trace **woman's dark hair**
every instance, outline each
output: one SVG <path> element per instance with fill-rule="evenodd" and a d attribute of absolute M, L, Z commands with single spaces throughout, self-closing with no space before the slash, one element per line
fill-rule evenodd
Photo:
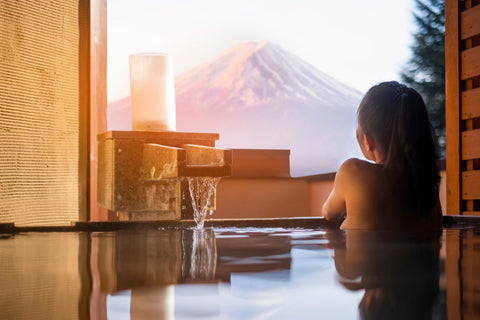
<path fill-rule="evenodd" d="M 437 155 L 434 134 L 423 99 L 417 91 L 395 81 L 381 83 L 369 89 L 359 105 L 358 112 L 358 121 L 361 131 L 373 137 L 383 153 L 383 168 L 398 185 L 406 208 L 415 213 L 418 218 L 427 216 L 438 201 L 438 193 L 440 177 L 436 161 Z"/>

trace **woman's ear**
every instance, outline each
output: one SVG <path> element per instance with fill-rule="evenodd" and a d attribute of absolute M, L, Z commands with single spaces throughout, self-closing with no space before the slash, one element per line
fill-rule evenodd
<path fill-rule="evenodd" d="M 372 136 L 371 136 L 367 134 L 363 134 L 363 142 L 362 140 L 363 147 L 363 151 L 364 155 L 368 160 L 372 161 L 376 161 L 376 157 L 375 153 L 377 148 L 376 147 L 376 143 Z"/>
<path fill-rule="evenodd" d="M 367 159 L 375 162 L 376 163 L 382 163 L 384 158 L 382 151 L 380 150 L 378 145 L 373 137 L 367 134 L 365 134 L 363 140 L 364 138 L 364 146 L 365 150 L 364 154 Z"/>
<path fill-rule="evenodd" d="M 374 141 L 373 137 L 368 134 L 364 134 L 364 143 L 366 147 L 367 151 L 372 152 L 374 152 L 376 148 L 375 139 Z"/>

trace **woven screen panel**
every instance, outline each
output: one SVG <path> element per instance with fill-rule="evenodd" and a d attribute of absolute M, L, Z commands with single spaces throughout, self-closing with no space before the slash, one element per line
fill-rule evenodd
<path fill-rule="evenodd" d="M 1 0 L 0 7 L 0 222 L 13 222 L 17 225 L 66 225 L 79 219 L 80 192 L 79 185 L 80 106 L 79 71 L 79 2 L 71 0 L 48 1 L 44 0 Z"/>

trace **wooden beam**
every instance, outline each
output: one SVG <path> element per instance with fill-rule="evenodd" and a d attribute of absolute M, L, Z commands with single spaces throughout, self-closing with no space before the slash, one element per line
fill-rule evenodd
<path fill-rule="evenodd" d="M 79 115 L 80 119 L 79 134 L 79 177 L 79 212 L 78 221 L 87 221 L 89 216 L 90 206 L 90 115 L 90 4 L 89 0 L 83 0 L 79 2 L 79 27 L 80 31 L 79 44 L 79 76 Z"/>
<path fill-rule="evenodd" d="M 107 64 L 107 5 L 106 0 L 89 0 L 90 4 L 90 86 L 90 127 L 89 142 L 90 152 L 89 157 L 90 161 L 89 184 L 89 216 L 86 220 L 108 220 L 108 211 L 97 206 L 97 180 L 98 160 L 97 135 L 107 131 L 107 121 L 106 117 L 107 101 L 107 86 L 106 82 Z"/>
<path fill-rule="evenodd" d="M 445 2 L 445 22 L 446 34 L 445 38 L 446 66 L 446 139 L 447 156 L 446 158 L 447 178 L 447 214 L 454 215 L 461 214 L 460 187 L 460 125 L 460 89 L 459 40 L 459 2 L 453 0 Z"/>
<path fill-rule="evenodd" d="M 463 213 L 461 214 L 465 215 L 480 216 L 480 211 L 463 211 Z"/>

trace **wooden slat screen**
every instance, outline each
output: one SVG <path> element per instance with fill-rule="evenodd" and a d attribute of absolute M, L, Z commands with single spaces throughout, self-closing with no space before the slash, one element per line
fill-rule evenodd
<path fill-rule="evenodd" d="M 480 170 L 473 170 L 469 171 L 464 171 L 462 174 L 462 199 L 467 200 L 473 200 L 480 199 Z"/>
<path fill-rule="evenodd" d="M 447 214 L 480 214 L 480 0 L 446 0 L 446 84 L 447 102 L 446 106 L 447 126 Z"/>
<path fill-rule="evenodd" d="M 480 117 L 480 109 L 478 106 L 480 99 L 480 88 L 474 89 L 462 92 L 462 98 L 461 102 L 462 110 L 462 114 L 461 116 L 462 120 L 466 120 L 475 118 Z"/>
<path fill-rule="evenodd" d="M 51 1 L 47 0 L 2 0 L 0 6 L 0 222 L 13 222 L 18 225 L 65 225 L 79 220 L 81 208 L 86 208 L 83 189 L 80 176 L 88 172 L 86 161 L 80 158 L 88 153 L 81 149 L 88 131 L 88 102 L 82 94 L 82 81 L 87 79 L 88 67 L 81 58 L 89 49 L 82 47 L 82 23 L 89 23 L 89 12 L 82 12 L 82 1 L 76 0 Z"/>
<path fill-rule="evenodd" d="M 473 129 L 469 130 L 462 131 L 462 160 L 472 160 L 480 158 L 480 148 L 478 147 L 480 143 L 480 129 Z"/>
<path fill-rule="evenodd" d="M 480 7 L 471 7 L 470 3 L 470 9 L 466 10 L 461 13 L 461 39 L 464 40 L 475 36 L 476 35 L 480 34 L 480 21 L 478 18 L 480 14 Z"/>
<path fill-rule="evenodd" d="M 467 80 L 474 77 L 478 76 L 480 73 L 480 47 L 475 47 L 462 51 L 461 56 L 461 80 Z M 467 38 L 466 42 L 469 40 Z"/>

